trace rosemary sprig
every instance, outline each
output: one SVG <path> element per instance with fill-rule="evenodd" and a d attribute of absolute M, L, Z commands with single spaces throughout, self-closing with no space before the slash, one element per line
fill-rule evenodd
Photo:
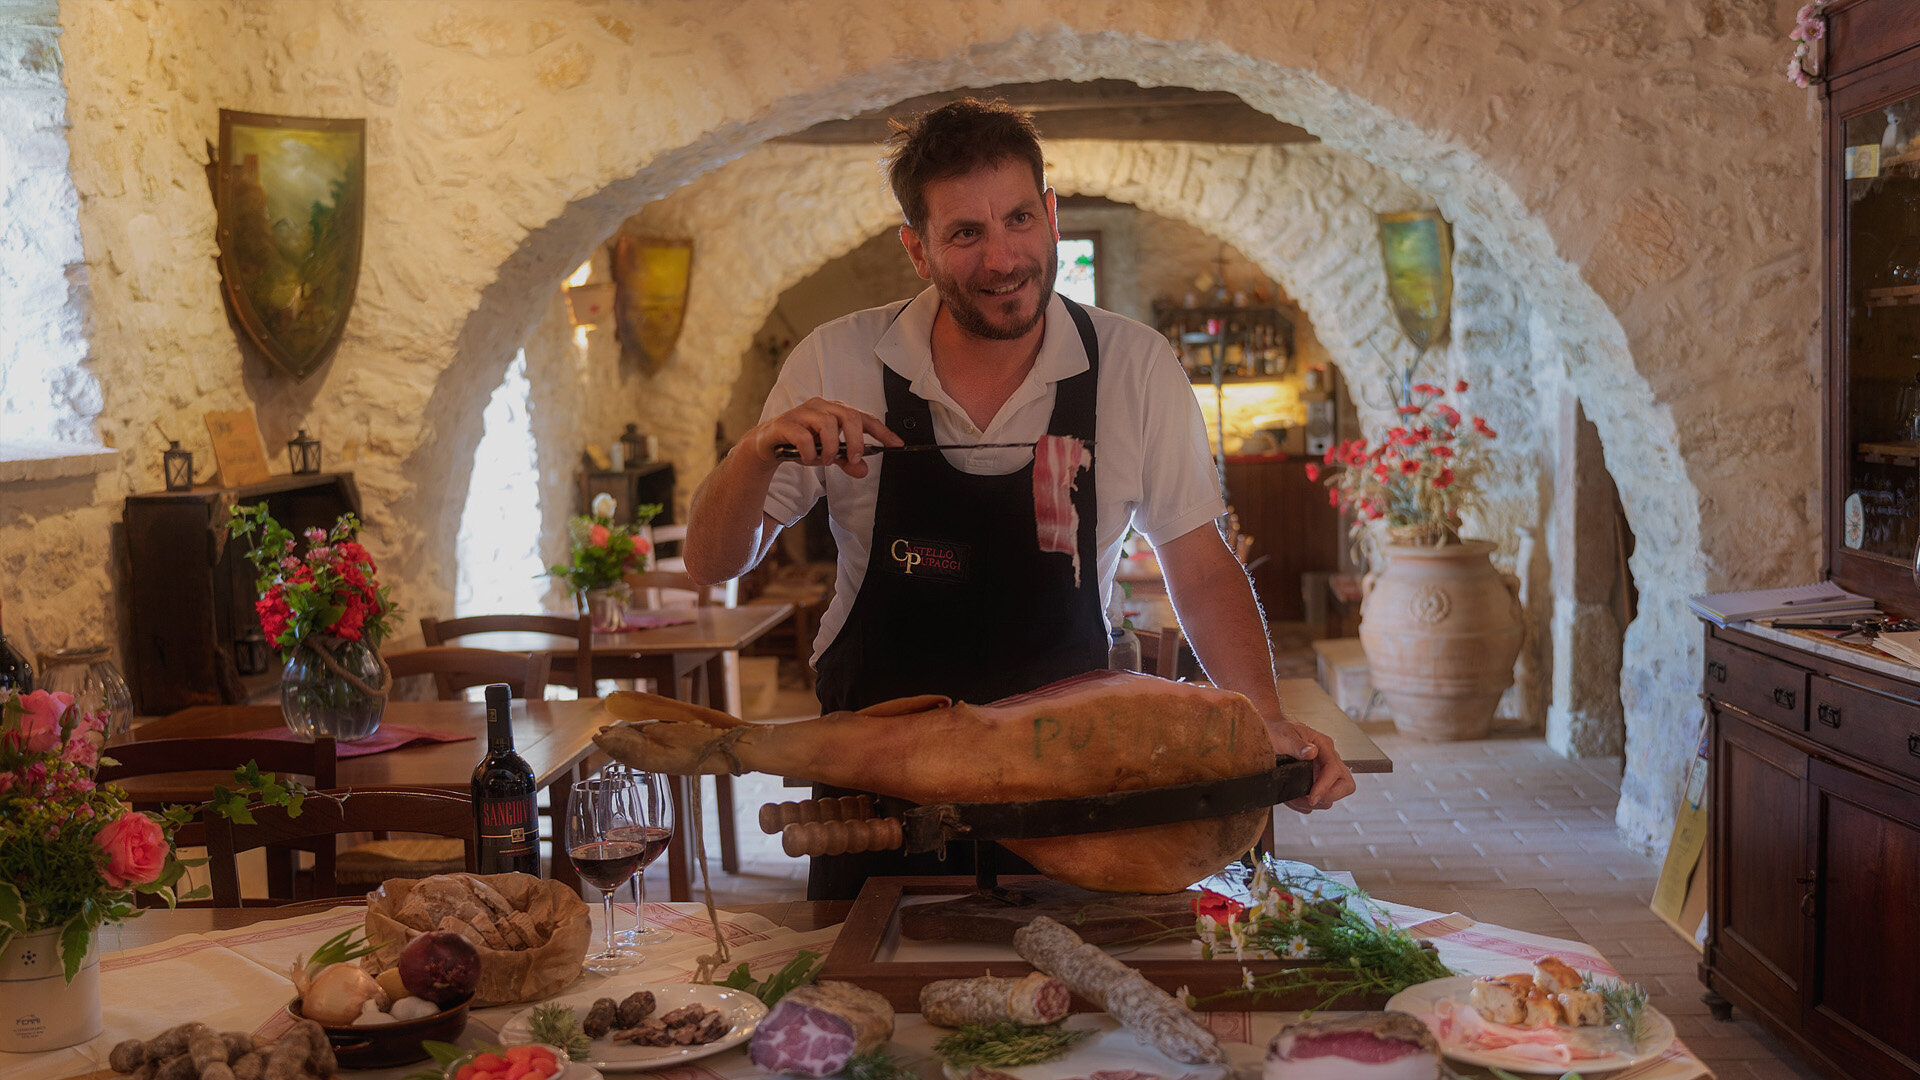
<path fill-rule="evenodd" d="M 1606 1023 L 1621 1030 L 1637 1048 L 1644 1032 L 1645 1010 L 1648 1004 L 1647 991 L 1640 985 L 1611 980 L 1601 981 L 1588 972 L 1583 988 L 1600 995 L 1604 1006 Z"/>
<path fill-rule="evenodd" d="M 839 1075 L 848 1080 L 917 1080 L 918 1075 L 915 1070 L 902 1063 L 883 1049 L 878 1048 L 853 1055 Z"/>
<path fill-rule="evenodd" d="M 591 1040 L 578 1026 L 575 1009 L 555 1002 L 536 1006 L 529 1020 L 529 1033 L 534 1041 L 561 1048 L 573 1061 L 584 1061 L 591 1052 Z"/>
<path fill-rule="evenodd" d="M 1007 1021 L 996 1021 L 990 1023 L 965 1025 L 939 1039 L 934 1046 L 935 1053 L 957 1069 L 965 1070 L 979 1064 L 993 1068 L 1005 1068 L 1051 1061 L 1063 1055 L 1075 1044 L 1092 1033 L 1087 1030 L 1067 1030 L 1056 1025 L 1030 1026 Z"/>

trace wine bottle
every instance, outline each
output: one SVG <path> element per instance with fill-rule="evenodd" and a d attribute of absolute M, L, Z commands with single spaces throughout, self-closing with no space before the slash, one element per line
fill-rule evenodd
<path fill-rule="evenodd" d="M 538 876 L 540 867 L 539 835 L 534 774 L 527 762 L 515 752 L 510 715 L 511 690 L 505 683 L 486 687 L 488 752 L 475 769 L 470 783 L 476 824 L 478 865 L 482 874 L 518 872 Z"/>
<path fill-rule="evenodd" d="M 16 650 L 5 636 L 3 626 L 0 626 L 0 689 L 10 689 L 22 694 L 31 693 L 35 685 L 34 670 L 25 655 Z"/>

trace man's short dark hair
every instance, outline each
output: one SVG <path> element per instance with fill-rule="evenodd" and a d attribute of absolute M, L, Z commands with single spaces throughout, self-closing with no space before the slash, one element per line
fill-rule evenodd
<path fill-rule="evenodd" d="M 927 207 L 925 191 L 928 184 L 1014 159 L 1027 163 L 1033 172 L 1037 191 L 1045 190 L 1044 161 L 1038 135 L 1029 115 L 1000 100 L 988 101 L 967 97 L 925 112 L 906 123 L 895 121 L 887 162 L 888 180 L 909 226 L 920 231 L 926 224 Z"/>

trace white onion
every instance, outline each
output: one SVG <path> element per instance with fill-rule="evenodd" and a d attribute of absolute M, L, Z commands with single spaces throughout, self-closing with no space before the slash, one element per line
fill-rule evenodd
<path fill-rule="evenodd" d="M 302 1014 L 324 1025 L 349 1026 L 361 1016 L 364 1005 L 370 1001 L 384 1002 L 384 995 L 373 977 L 351 962 L 342 962 L 327 966 L 312 979 L 306 990 L 301 1007 Z"/>

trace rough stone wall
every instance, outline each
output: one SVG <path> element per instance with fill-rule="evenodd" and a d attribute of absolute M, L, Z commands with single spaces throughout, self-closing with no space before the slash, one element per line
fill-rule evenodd
<path fill-rule="evenodd" d="M 448 606 L 453 538 L 484 399 L 548 305 L 555 283 L 638 208 L 780 133 L 936 89 L 1001 81 L 1113 77 L 1228 91 L 1395 176 L 1431 200 L 1526 290 L 1533 365 L 1560 367 L 1598 429 L 1638 541 L 1633 568 L 1646 600 L 1627 642 L 1628 771 L 1619 815 L 1629 840 L 1663 840 L 1692 725 L 1697 628 L 1684 611 L 1687 591 L 1809 576 L 1815 568 L 1816 392 L 1808 338 L 1817 314 L 1816 130 L 1802 96 L 1779 78 L 1788 0 L 1635 0 L 1571 6 L 1548 0 L 1379 0 L 1375 4 L 1096 0 L 929 4 L 828 0 L 799 5 L 707 3 L 300 4 L 69 0 L 62 7 L 74 175 L 93 293 L 92 367 L 104 390 L 101 437 L 131 451 L 119 491 L 158 483 L 151 422 L 252 403 L 271 443 L 303 421 L 360 472 L 372 527 L 368 538 L 413 611 Z M 293 388 L 243 357 L 221 319 L 201 158 L 218 106 L 369 117 L 372 200 L 359 303 L 338 357 L 309 383 Z M 1217 202 L 1241 189 L 1175 163 L 1164 177 L 1232 235 L 1256 228 L 1269 207 Z M 1350 323 L 1311 309 L 1318 328 Z"/>

